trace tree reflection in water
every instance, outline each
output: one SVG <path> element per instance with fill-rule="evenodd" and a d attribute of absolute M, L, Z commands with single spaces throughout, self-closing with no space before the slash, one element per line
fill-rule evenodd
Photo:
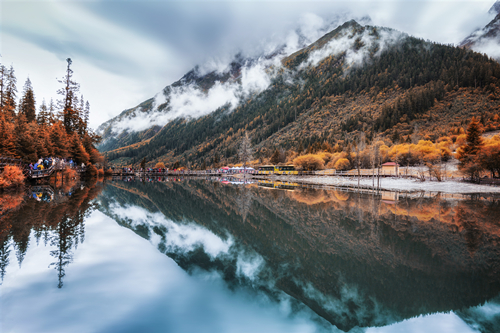
<path fill-rule="evenodd" d="M 21 266 L 28 248 L 31 232 L 37 243 L 42 239 L 47 246 L 48 242 L 57 249 L 49 251 L 56 261 L 50 264 L 58 271 L 58 288 L 62 288 L 66 265 L 72 262 L 73 252 L 85 238 L 85 231 L 84 218 L 97 207 L 93 201 L 102 189 L 102 184 L 93 182 L 83 184 L 70 183 L 55 189 L 50 186 L 35 186 L 22 193 L 5 193 L 0 196 L 1 209 L 0 214 L 0 274 L 2 282 L 6 274 L 5 270 L 9 263 L 10 246 L 14 246 L 18 263 Z M 51 200 L 42 200 L 47 197 Z"/>
<path fill-rule="evenodd" d="M 244 286 L 264 292 L 274 300 L 279 290 L 291 296 L 343 331 L 354 327 L 380 326 L 421 315 L 462 309 L 482 304 L 500 294 L 499 270 L 500 266 L 500 227 L 498 220 L 500 205 L 498 200 L 473 196 L 451 199 L 443 195 L 428 196 L 416 193 L 408 196 L 392 193 L 366 193 L 308 189 L 288 186 L 286 191 L 273 188 L 260 189 L 256 185 L 238 186 L 200 181 L 150 183 L 130 182 L 112 182 L 100 197 L 102 210 L 121 224 L 153 242 L 159 250 L 174 259 L 181 267 L 192 272 L 197 268 L 219 271 L 229 286 Z M 172 233 L 165 223 L 184 225 L 191 222 L 203 227 L 224 240 L 230 235 L 234 243 L 228 253 L 214 257 L 207 254 L 203 246 L 185 248 L 171 243 Z M 139 207 L 149 213 L 148 217 L 135 221 L 131 218 L 123 219 L 116 213 L 128 207 Z M 241 263 L 240 259 L 245 256 L 256 258 L 254 262 Z M 254 267 L 251 276 L 242 276 L 239 272 Z M 157 218 L 158 211 L 164 215 L 163 220 Z"/>

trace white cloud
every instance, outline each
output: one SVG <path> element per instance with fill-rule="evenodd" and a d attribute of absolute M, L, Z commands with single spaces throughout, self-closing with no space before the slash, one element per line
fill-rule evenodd
<path fill-rule="evenodd" d="M 361 66 L 366 60 L 376 45 L 378 49 L 374 56 L 380 55 L 388 46 L 393 45 L 403 38 L 408 36 L 398 31 L 385 29 L 379 31 L 379 36 L 373 36 L 370 29 L 366 29 L 363 33 L 353 36 L 353 29 L 347 29 L 342 32 L 341 37 L 333 39 L 322 48 L 311 52 L 307 60 L 302 63 L 298 68 L 304 68 L 310 66 L 317 66 L 322 60 L 331 55 L 339 55 L 345 53 L 344 66 Z M 359 42 L 363 47 L 356 49 L 355 44 Z"/>
<path fill-rule="evenodd" d="M 112 127 L 116 134 L 123 131 L 137 131 L 144 130 L 154 125 L 162 126 L 175 119 L 180 117 L 189 118 L 197 118 L 208 114 L 224 106 L 229 106 L 231 110 L 238 106 L 238 104 L 249 96 L 254 93 L 258 93 L 266 89 L 271 84 L 271 78 L 275 75 L 276 71 L 270 70 L 271 65 L 280 66 L 279 58 L 273 59 L 269 59 L 259 58 L 256 63 L 244 66 L 241 70 L 241 82 L 231 79 L 223 83 L 218 81 L 206 92 L 202 90 L 197 86 L 193 84 L 185 86 L 172 87 L 166 92 L 167 96 L 162 92 L 156 95 L 153 107 L 153 111 L 148 113 L 143 113 L 141 109 L 138 109 L 130 115 L 122 118 Z M 169 101 L 168 107 L 162 111 L 157 108 L 166 101 Z M 228 64 L 220 67 L 221 68 L 228 68 Z"/>
<path fill-rule="evenodd" d="M 192 223 L 181 224 L 165 219 L 164 215 L 160 213 L 152 213 L 144 209 L 137 206 L 121 206 L 117 204 L 113 204 L 110 209 L 113 214 L 123 220 L 129 221 L 131 226 L 146 225 L 150 230 L 150 234 L 154 236 L 149 240 L 157 247 L 162 240 L 152 230 L 154 226 L 162 226 L 166 228 L 166 237 L 165 246 L 170 251 L 174 251 L 179 248 L 184 254 L 201 246 L 207 254 L 214 258 L 222 254 L 226 254 L 233 243 L 231 238 L 224 240 L 219 237 L 208 230 L 196 224 Z"/>
<path fill-rule="evenodd" d="M 55 97 L 55 92 L 59 87 L 55 78 L 64 75 L 65 58 L 70 57 L 74 60 L 75 77 L 82 85 L 82 92 L 91 105 L 91 125 L 94 126 L 151 97 L 153 93 L 172 83 L 197 64 L 206 64 L 200 67 L 201 72 L 224 71 L 233 55 L 239 52 L 251 57 L 279 50 L 289 54 L 320 37 L 338 24 L 351 18 L 361 18 L 369 14 L 374 25 L 391 27 L 418 37 L 444 43 L 458 43 L 476 29 L 484 27 L 492 18 L 487 12 L 494 1 L 469 0 L 456 5 L 456 1 L 401 1 L 330 1 L 272 2 L 266 1 L 246 2 L 202 2 L 194 6 L 190 3 L 155 1 L 100 2 L 90 1 L 44 1 L 36 2 L 2 1 L 1 44 L 2 63 L 15 66 L 20 88 L 28 75 L 32 79 L 38 103 L 44 98 Z M 229 93 L 219 97 L 198 97 L 198 101 L 215 103 L 223 99 L 234 101 Z M 488 44 L 478 50 L 495 55 L 495 45 Z M 252 81 L 262 88 L 265 81 Z"/>

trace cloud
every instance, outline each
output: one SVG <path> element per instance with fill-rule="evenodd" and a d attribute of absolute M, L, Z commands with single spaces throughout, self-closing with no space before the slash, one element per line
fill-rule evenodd
<path fill-rule="evenodd" d="M 365 29 L 361 34 L 353 35 L 354 29 L 347 29 L 342 32 L 341 37 L 333 39 L 322 48 L 311 52 L 307 60 L 298 67 L 303 68 L 311 66 L 317 66 L 322 60 L 331 55 L 337 55 L 345 54 L 344 67 L 357 66 L 361 66 L 368 58 L 373 50 L 378 49 L 374 56 L 378 56 L 388 47 L 395 44 L 403 38 L 407 38 L 407 35 L 395 30 L 381 29 L 378 36 L 373 35 L 371 29 Z M 356 47 L 356 44 L 363 45 L 359 48 Z"/>
<path fill-rule="evenodd" d="M 486 39 L 482 39 L 478 42 L 472 47 L 474 51 L 487 54 L 489 56 L 497 60 L 498 61 L 500 61 L 500 42 L 498 38 L 484 38 Z"/>
<path fill-rule="evenodd" d="M 216 81 L 214 85 L 206 92 L 194 84 L 172 87 L 159 93 L 155 97 L 151 112 L 144 113 L 142 109 L 136 109 L 132 114 L 122 117 L 113 127 L 115 134 L 124 131 L 137 131 L 144 130 L 154 125 L 162 126 L 177 118 L 199 118 L 227 105 L 232 110 L 239 105 L 240 101 L 244 100 L 252 94 L 261 92 L 269 86 L 272 78 L 276 75 L 276 71 L 270 71 L 271 66 L 280 66 L 279 58 L 273 59 L 258 58 L 254 64 L 246 64 L 241 70 L 241 76 L 238 81 L 232 79 L 225 82 Z M 228 69 L 229 64 L 216 63 L 206 65 L 214 71 L 218 71 L 218 68 Z M 168 106 L 164 109 L 158 108 L 166 102 Z"/>
<path fill-rule="evenodd" d="M 197 65 L 207 64 L 206 70 L 215 69 L 220 72 L 225 70 L 229 61 L 239 52 L 246 57 L 254 58 L 277 51 L 289 54 L 315 40 L 347 19 L 369 17 L 374 25 L 391 27 L 418 37 L 444 43 L 458 43 L 473 31 L 486 25 L 492 18 L 487 12 L 494 1 L 466 1 L 457 6 L 454 1 L 360 1 L 356 2 L 334 1 L 317 2 L 313 1 L 290 2 L 250 1 L 224 2 L 204 1 L 195 3 L 175 1 L 50 1 L 30 2 L 2 1 L 1 43 L 2 63 L 13 64 L 18 74 L 18 82 L 23 82 L 29 74 L 32 79 L 38 103 L 42 98 L 51 99 L 58 87 L 55 77 L 61 77 L 65 67 L 64 58 L 71 57 L 78 68 L 84 96 L 91 104 L 91 123 L 94 127 L 125 109 L 137 105 L 176 80 Z M 494 53 L 494 48 L 489 45 L 483 49 Z"/>
<path fill-rule="evenodd" d="M 189 252 L 201 246 L 207 254 L 214 258 L 222 254 L 228 253 L 229 249 L 233 243 L 231 238 L 224 240 L 211 232 L 207 229 L 193 223 L 180 224 L 166 219 L 162 213 L 152 213 L 144 209 L 137 206 L 121 206 L 116 203 L 110 206 L 110 211 L 118 218 L 128 221 L 132 227 L 136 227 L 140 225 L 144 225 L 149 229 L 152 236 L 150 240 L 156 247 L 163 241 L 166 249 L 171 252 L 175 252 L 179 250 L 184 253 Z M 166 239 L 164 240 L 158 235 L 152 229 L 156 226 L 161 226 L 165 228 Z"/>

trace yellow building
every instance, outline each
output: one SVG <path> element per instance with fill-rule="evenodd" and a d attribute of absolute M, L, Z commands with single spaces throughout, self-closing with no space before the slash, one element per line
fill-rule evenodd
<path fill-rule="evenodd" d="M 399 169 L 399 164 L 394 162 L 389 162 L 382 164 L 382 174 L 387 175 L 398 175 Z"/>

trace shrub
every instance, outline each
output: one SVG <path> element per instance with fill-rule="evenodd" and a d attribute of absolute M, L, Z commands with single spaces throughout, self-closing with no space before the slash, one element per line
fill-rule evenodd
<path fill-rule="evenodd" d="M 350 163 L 348 159 L 344 158 L 339 158 L 341 159 L 338 159 L 334 166 L 334 169 L 341 171 L 349 170 L 350 168 Z"/>
<path fill-rule="evenodd" d="M 105 171 L 105 175 L 112 175 L 113 171 L 111 168 L 109 168 Z"/>
<path fill-rule="evenodd" d="M 334 154 L 327 152 L 322 152 L 318 153 L 318 156 L 323 159 L 324 163 L 324 165 L 326 165 L 334 158 Z"/>
<path fill-rule="evenodd" d="M 63 175 L 64 179 L 68 180 L 75 179 L 78 175 L 78 174 L 75 169 L 67 168 L 63 171 Z"/>
<path fill-rule="evenodd" d="M 156 164 L 154 168 L 157 169 L 161 169 L 159 168 L 164 169 L 166 168 L 164 163 L 163 162 L 160 162 L 156 163 Z"/>
<path fill-rule="evenodd" d="M 9 165 L 5 166 L 3 171 L 0 175 L 0 188 L 17 187 L 18 187 L 24 184 L 25 178 L 22 171 L 19 167 L 15 166 L 7 166 Z"/>
<path fill-rule="evenodd" d="M 324 161 L 320 156 L 312 154 L 308 154 L 306 155 L 300 156 L 296 158 L 293 160 L 293 164 L 297 170 L 301 170 L 310 171 L 319 170 L 324 168 Z"/>
<path fill-rule="evenodd" d="M 99 169 L 98 170 L 98 175 L 99 177 L 104 176 L 104 170 L 105 169 L 101 168 Z"/>
<path fill-rule="evenodd" d="M 98 175 L 98 171 L 96 167 L 92 164 L 89 164 L 88 163 L 86 173 L 85 171 L 86 176 L 91 177 L 96 177 Z"/>

